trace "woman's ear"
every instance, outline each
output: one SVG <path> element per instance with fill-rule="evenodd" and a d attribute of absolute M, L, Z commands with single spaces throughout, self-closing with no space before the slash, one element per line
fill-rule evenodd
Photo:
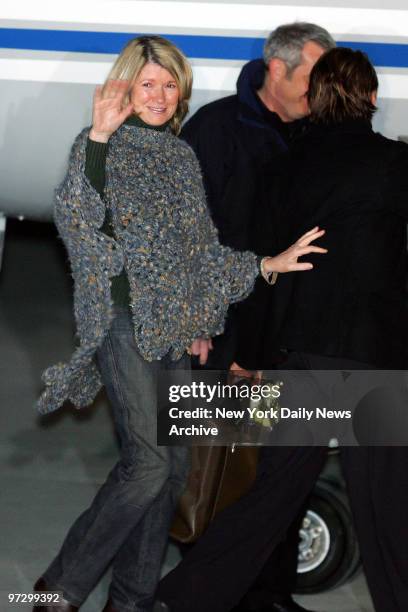
<path fill-rule="evenodd" d="M 374 106 L 376 105 L 377 99 L 377 90 L 376 90 L 371 93 L 371 101 Z"/>

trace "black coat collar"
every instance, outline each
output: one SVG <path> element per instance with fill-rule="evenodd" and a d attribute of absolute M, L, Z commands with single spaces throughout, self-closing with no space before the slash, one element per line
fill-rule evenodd
<path fill-rule="evenodd" d="M 369 133 L 373 131 L 371 123 L 369 120 L 359 119 L 348 119 L 338 123 L 318 124 L 309 120 L 309 128 L 308 133 L 313 135 L 324 134 L 360 133 Z"/>
<path fill-rule="evenodd" d="M 267 108 L 258 96 L 257 92 L 262 86 L 265 76 L 265 65 L 263 59 L 256 59 L 245 64 L 241 72 L 237 81 L 237 95 L 239 104 L 238 113 L 238 119 L 246 124 L 268 130 L 274 141 L 279 142 L 283 149 L 287 149 L 290 136 L 290 126 L 282 121 L 278 115 Z"/>

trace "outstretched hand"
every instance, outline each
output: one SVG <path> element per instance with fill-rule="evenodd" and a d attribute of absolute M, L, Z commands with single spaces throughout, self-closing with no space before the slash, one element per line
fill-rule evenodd
<path fill-rule="evenodd" d="M 95 90 L 93 102 L 93 114 L 92 127 L 89 135 L 90 139 L 99 142 L 108 142 L 110 137 L 122 124 L 132 112 L 133 108 L 131 103 L 124 106 L 124 99 L 129 90 L 129 81 L 125 80 L 116 80 L 110 79 L 104 87 L 98 85 Z"/>
<path fill-rule="evenodd" d="M 317 226 L 303 235 L 285 251 L 274 257 L 269 257 L 264 260 L 263 267 L 267 273 L 276 272 L 282 273 L 309 270 L 313 268 L 313 264 L 309 262 L 298 262 L 299 257 L 312 253 L 327 253 L 327 249 L 310 244 L 325 234 L 325 230 L 320 230 Z"/>

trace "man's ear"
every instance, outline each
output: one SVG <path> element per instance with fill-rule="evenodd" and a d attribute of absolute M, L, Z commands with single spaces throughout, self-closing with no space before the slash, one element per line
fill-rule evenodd
<path fill-rule="evenodd" d="M 371 93 L 371 102 L 375 107 L 377 100 L 377 92 L 376 90 Z"/>
<path fill-rule="evenodd" d="M 269 76 L 271 81 L 276 83 L 283 79 L 286 75 L 287 71 L 286 65 L 285 65 L 284 61 L 278 58 L 273 58 L 269 61 L 268 70 Z"/>

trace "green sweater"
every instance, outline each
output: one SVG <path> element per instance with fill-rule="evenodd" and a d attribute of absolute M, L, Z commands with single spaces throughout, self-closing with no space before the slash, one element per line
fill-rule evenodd
<path fill-rule="evenodd" d="M 106 158 L 109 144 L 93 141 L 88 138 L 86 153 L 85 173 L 92 186 L 99 194 L 104 199 Z M 114 304 L 118 306 L 128 307 L 130 302 L 130 288 L 126 272 L 124 268 L 118 276 L 113 277 L 111 285 L 111 294 Z M 139 118 L 133 115 L 126 120 L 125 124 L 160 131 L 165 131 L 169 123 L 158 126 L 152 126 L 145 123 Z M 111 222 L 110 210 L 107 210 L 104 223 L 101 230 L 110 237 L 114 237 Z"/>

